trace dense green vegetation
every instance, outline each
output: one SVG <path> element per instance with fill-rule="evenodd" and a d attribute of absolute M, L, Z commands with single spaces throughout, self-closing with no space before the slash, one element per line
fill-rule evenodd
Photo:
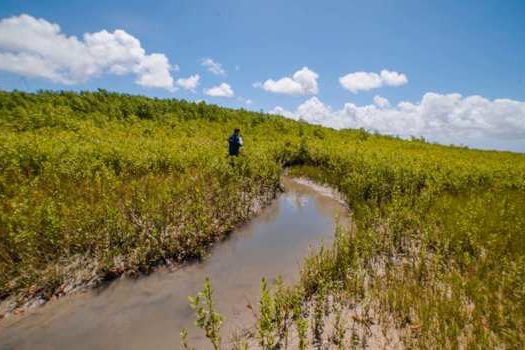
<path fill-rule="evenodd" d="M 159 100 L 101 92 L 93 93 L 0 93 L 0 297 L 52 296 L 72 284 L 80 284 L 130 271 L 143 271 L 167 259 L 182 260 L 203 255 L 203 249 L 246 219 L 278 191 L 281 171 L 286 166 L 293 166 L 290 172 L 332 185 L 344 195 L 353 213 L 355 227 L 348 232 L 340 230 L 333 245 L 317 253 L 306 260 L 299 285 L 289 288 L 281 286 L 272 294 L 264 284 L 257 327 L 261 346 L 269 348 L 284 339 L 291 326 L 298 330 L 305 345 L 309 326 L 318 343 L 323 340 L 319 305 L 326 299 L 365 304 L 403 331 L 403 342 L 412 347 L 519 347 L 525 340 L 525 155 L 448 147 L 369 134 L 361 130 L 336 131 L 263 114 L 173 100 Z M 234 127 L 240 127 L 247 143 L 242 155 L 232 163 L 226 155 L 226 138 Z M 305 322 L 303 309 L 312 303 L 315 322 Z"/>
<path fill-rule="evenodd" d="M 278 143 L 268 136 L 278 130 L 292 129 L 289 122 L 261 115 L 178 101 L 156 100 L 105 93 L 43 93 L 38 94 L 4 93 L 0 94 L 0 196 L 1 200 L 0 225 L 0 297 L 12 294 L 49 296 L 71 283 L 84 283 L 95 276 L 108 277 L 127 271 L 143 270 L 164 259 L 181 260 L 201 255 L 204 247 L 222 236 L 250 216 L 254 209 L 272 197 L 278 189 L 281 165 L 293 150 L 283 142 L 286 138 L 278 138 Z M 226 140 L 234 126 L 240 125 L 247 134 L 246 156 L 236 160 L 235 166 L 231 165 L 225 150 Z"/>

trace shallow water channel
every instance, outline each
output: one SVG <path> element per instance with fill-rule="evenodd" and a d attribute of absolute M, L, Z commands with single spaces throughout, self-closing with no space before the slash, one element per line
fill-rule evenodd
<path fill-rule="evenodd" d="M 266 277 L 271 281 L 279 275 L 288 283 L 298 280 L 301 262 L 311 247 L 317 247 L 321 241 L 328 242 L 332 239 L 337 218 L 345 216 L 346 211 L 343 205 L 325 190 L 299 180 L 284 178 L 283 183 L 286 191 L 253 220 L 237 229 L 224 241 L 212 248 L 208 257 L 201 262 L 188 264 L 175 269 L 163 268 L 147 276 L 136 279 L 122 278 L 98 289 L 61 298 L 19 316 L 9 316 L 0 322 L 0 349 L 179 349 L 179 332 L 184 327 L 188 329 L 190 342 L 198 349 L 209 348 L 202 332 L 193 325 L 195 317 L 188 303 L 188 296 L 194 295 L 202 289 L 206 277 L 210 278 L 214 290 L 217 308 L 225 318 L 224 338 L 233 331 L 254 325 L 254 316 L 249 304 L 256 311 L 261 277 Z"/>

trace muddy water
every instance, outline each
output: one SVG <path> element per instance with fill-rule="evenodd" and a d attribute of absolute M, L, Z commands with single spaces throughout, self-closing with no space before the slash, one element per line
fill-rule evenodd
<path fill-rule="evenodd" d="M 10 316 L 0 322 L 0 349 L 179 349 L 179 332 L 184 327 L 189 329 L 190 340 L 198 349 L 209 348 L 201 332 L 193 326 L 194 316 L 187 300 L 188 295 L 194 295 L 202 288 L 205 277 L 209 277 L 213 286 L 218 309 L 226 318 L 224 334 L 253 325 L 254 317 L 249 305 L 256 309 L 261 277 L 267 277 L 270 281 L 280 275 L 285 281 L 292 282 L 298 279 L 300 265 L 310 246 L 314 247 L 322 241 L 327 242 L 332 238 L 337 217 L 344 217 L 345 210 L 343 205 L 320 188 L 292 179 L 283 179 L 286 191 L 256 218 L 233 233 L 227 240 L 216 245 L 204 261 L 172 270 L 164 268 L 148 276 L 137 279 L 124 278 L 109 284 L 104 288 L 76 295 L 67 296 L 20 316 Z"/>

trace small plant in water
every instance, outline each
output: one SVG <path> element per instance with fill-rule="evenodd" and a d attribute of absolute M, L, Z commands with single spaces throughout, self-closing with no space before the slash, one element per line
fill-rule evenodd
<path fill-rule="evenodd" d="M 283 345 L 285 349 L 288 347 L 289 321 L 290 323 L 294 304 L 300 302 L 301 295 L 296 291 L 286 288 L 282 279 L 280 277 L 276 279 L 274 286 L 276 290 L 273 296 L 275 310 L 274 321 L 278 340 L 277 340 L 275 348 L 279 348 Z"/>
<path fill-rule="evenodd" d="M 220 349 L 221 343 L 220 328 L 224 318 L 215 310 L 213 300 L 213 290 L 208 278 L 206 278 L 203 291 L 194 297 L 189 297 L 191 308 L 196 311 L 197 316 L 196 325 L 205 331 L 205 334 L 212 344 L 215 350 Z"/>
<path fill-rule="evenodd" d="M 185 350 L 196 350 L 188 344 L 188 332 L 186 328 L 183 328 L 180 333 L 181 343 L 182 348 Z"/>
<path fill-rule="evenodd" d="M 268 288 L 266 279 L 264 277 L 261 282 L 261 297 L 259 303 L 259 309 L 260 315 L 257 321 L 257 327 L 259 343 L 263 349 L 272 349 L 275 344 L 275 331 L 276 326 L 274 321 L 275 309 L 274 301 L 271 296 Z"/>

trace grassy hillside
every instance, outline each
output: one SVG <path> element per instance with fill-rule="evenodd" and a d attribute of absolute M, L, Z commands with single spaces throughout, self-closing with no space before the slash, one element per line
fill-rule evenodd
<path fill-rule="evenodd" d="M 403 340 L 407 345 L 428 347 L 487 346 L 515 347 L 524 343 L 525 325 L 525 155 L 454 148 L 373 135 L 360 130 L 335 131 L 274 116 L 182 101 L 152 99 L 101 92 L 93 93 L 0 93 L 0 298 L 37 296 L 49 297 L 65 288 L 125 273 L 144 270 L 166 259 L 182 260 L 202 255 L 204 248 L 247 219 L 277 192 L 282 168 L 293 165 L 291 172 L 333 185 L 346 197 L 357 226 L 349 232 L 339 232 L 333 246 L 306 260 L 300 285 L 265 300 L 270 305 L 261 340 L 278 342 L 285 326 L 302 323 L 297 304 L 336 294 L 347 300 L 370 304 L 384 316 L 394 320 L 396 327 L 410 330 Z M 247 145 L 233 165 L 226 155 L 226 138 L 234 127 L 240 127 Z"/>

